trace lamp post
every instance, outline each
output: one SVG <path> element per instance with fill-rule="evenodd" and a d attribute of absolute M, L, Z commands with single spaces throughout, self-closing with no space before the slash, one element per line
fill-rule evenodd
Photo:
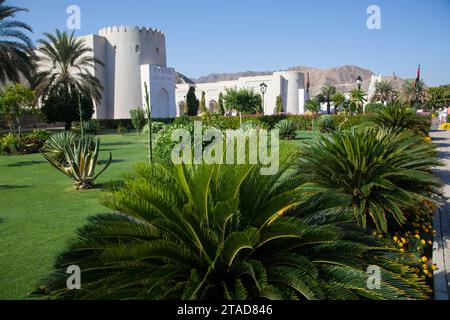
<path fill-rule="evenodd" d="M 264 115 L 265 112 L 265 95 L 267 92 L 268 85 L 263 82 L 264 83 L 260 84 L 260 91 L 262 95 L 262 109 Z"/>
<path fill-rule="evenodd" d="M 358 90 L 361 90 L 363 82 L 363 80 L 361 76 L 358 76 L 357 80 Z"/>

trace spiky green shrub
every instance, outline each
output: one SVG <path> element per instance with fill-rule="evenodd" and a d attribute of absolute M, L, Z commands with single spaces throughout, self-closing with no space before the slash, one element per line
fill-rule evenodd
<path fill-rule="evenodd" d="M 296 135 L 297 126 L 296 126 L 295 122 L 288 119 L 284 119 L 286 120 L 282 120 L 274 127 L 279 130 L 280 136 L 282 139 L 287 140 L 291 140 L 295 139 Z"/>
<path fill-rule="evenodd" d="M 55 168 L 72 179 L 77 190 L 89 189 L 94 187 L 94 181 L 108 168 L 112 161 L 112 155 L 110 151 L 109 159 L 100 171 L 96 175 L 95 170 L 98 164 L 98 158 L 100 150 L 100 140 L 98 139 L 94 142 L 93 138 L 89 137 L 75 139 L 73 144 L 68 143 L 63 146 L 64 157 L 63 161 L 54 157 L 54 154 L 43 153 L 45 159 Z"/>
<path fill-rule="evenodd" d="M 431 119 L 426 117 L 417 115 L 414 109 L 411 109 L 401 105 L 393 104 L 388 106 L 377 111 L 368 118 L 368 121 L 372 124 L 381 128 L 396 130 L 411 130 L 420 135 L 427 136 L 430 130 L 431 126 Z"/>
<path fill-rule="evenodd" d="M 80 138 L 79 134 L 75 132 L 69 131 L 65 131 L 63 132 L 57 133 L 50 136 L 45 143 L 42 152 L 46 159 L 50 159 L 54 162 L 57 162 L 61 164 L 66 164 L 65 151 L 66 146 L 73 146 L 76 140 Z"/>
<path fill-rule="evenodd" d="M 336 121 L 334 117 L 327 115 L 321 117 L 318 123 L 318 127 L 321 133 L 331 133 L 336 131 L 337 127 Z"/>
<path fill-rule="evenodd" d="M 438 180 L 431 172 L 432 168 L 439 165 L 432 146 L 426 143 L 420 138 L 409 131 L 404 131 L 397 133 L 390 131 L 379 131 L 375 129 L 353 129 L 353 130 L 320 137 L 320 139 L 305 149 L 299 161 L 298 171 L 308 181 L 301 189 L 313 195 L 322 195 L 337 206 L 345 208 L 352 208 L 358 223 L 363 227 L 367 227 L 367 220 L 371 219 L 380 231 L 386 232 L 388 227 L 388 219 L 393 220 L 400 224 L 405 223 L 405 217 L 402 210 L 412 208 L 425 200 L 436 201 L 430 198 L 433 194 L 437 194 Z"/>
<path fill-rule="evenodd" d="M 90 121 L 83 121 L 82 123 L 83 129 L 83 133 L 92 134 L 92 135 L 96 135 L 98 131 L 98 127 L 96 122 L 92 120 L 88 120 Z M 72 125 L 72 131 L 73 131 L 77 133 L 81 133 L 81 129 L 80 124 L 79 122 L 73 122 Z"/>
<path fill-rule="evenodd" d="M 314 205 L 305 203 L 305 196 L 297 190 L 301 179 L 296 175 L 289 175 L 293 157 L 282 156 L 279 172 L 273 176 L 261 176 L 259 166 L 178 166 L 169 168 L 156 164 L 141 164 L 136 167 L 137 175 L 125 181 L 106 198 L 105 203 L 114 213 L 91 218 L 87 226 L 79 230 L 78 236 L 58 258 L 55 272 L 45 280 L 39 290 L 41 297 L 52 299 L 174 299 L 195 300 L 199 299 L 220 300 L 255 299 L 422 299 L 427 297 L 428 290 L 406 264 L 407 257 L 392 249 L 386 247 L 354 225 L 344 211 L 313 210 Z M 67 267 L 71 265 L 77 265 L 83 270 L 81 290 L 67 291 Z M 370 290 L 367 286 L 369 264 L 379 266 L 382 271 L 381 290 Z"/>

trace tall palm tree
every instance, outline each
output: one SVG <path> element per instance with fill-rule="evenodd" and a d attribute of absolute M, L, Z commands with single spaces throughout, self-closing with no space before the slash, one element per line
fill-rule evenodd
<path fill-rule="evenodd" d="M 336 87 L 332 84 L 331 83 L 327 83 L 321 88 L 321 92 L 318 94 L 317 98 L 319 102 L 328 104 L 327 105 L 327 114 L 331 114 L 331 101 L 332 97 L 337 91 Z"/>
<path fill-rule="evenodd" d="M 429 94 L 426 87 L 425 82 L 422 80 L 417 81 L 409 79 L 411 80 L 406 80 L 402 87 L 401 95 L 401 99 L 403 103 L 407 104 L 413 107 L 418 107 L 418 106 L 427 102 L 429 98 Z"/>
<path fill-rule="evenodd" d="M 402 299 L 426 297 L 426 287 L 403 261 L 408 258 L 391 249 L 389 253 L 383 245 L 357 227 L 348 225 L 349 216 L 321 208 L 316 200 L 312 205 L 305 205 L 306 197 L 297 191 L 302 178 L 289 173 L 293 158 L 282 156 L 279 172 L 273 176 L 261 176 L 259 166 L 205 166 L 186 166 L 164 167 L 157 164 L 137 165 L 137 176 L 113 187 L 107 205 L 116 213 L 90 219 L 90 224 L 79 231 L 78 236 L 58 259 L 56 272 L 45 281 L 40 294 L 52 299 L 133 299 L 172 300 L 312 299 Z M 66 286 L 67 276 L 66 272 L 68 265 L 78 265 L 83 271 L 83 284 L 81 290 L 68 291 Z M 383 276 L 381 290 L 367 290 L 367 268 L 370 264 L 380 266 Z"/>
<path fill-rule="evenodd" d="M 331 100 L 333 103 L 335 107 L 335 114 L 337 114 L 340 107 L 344 106 L 346 99 L 345 95 L 341 92 L 336 92 L 331 98 Z"/>
<path fill-rule="evenodd" d="M 37 55 L 39 70 L 35 76 L 36 90 L 38 96 L 44 99 L 50 94 L 59 92 L 60 90 L 69 91 L 75 91 L 91 98 L 98 103 L 101 99 L 103 87 L 98 79 L 94 76 L 92 72 L 97 64 L 103 67 L 103 63 L 94 57 L 92 49 L 86 46 L 84 41 L 75 38 L 73 32 L 70 34 L 56 30 L 55 34 L 45 33 L 46 39 L 42 39 L 38 41 L 40 45 L 37 51 Z"/>
<path fill-rule="evenodd" d="M 388 81 L 383 81 L 376 82 L 375 88 L 375 92 L 372 98 L 372 102 L 380 102 L 386 105 L 394 102 L 395 96 L 396 95 L 395 91 L 392 86 L 392 84 Z"/>
<path fill-rule="evenodd" d="M 26 12 L 26 9 L 7 5 L 5 4 L 5 0 L 0 0 L 0 83 L 4 83 L 7 81 L 19 82 L 22 75 L 29 80 L 34 68 L 31 57 L 33 45 L 26 32 L 32 32 L 32 28 L 26 24 L 15 19 L 16 14 L 20 12 Z"/>
<path fill-rule="evenodd" d="M 359 89 L 355 89 L 351 91 L 350 96 L 350 101 L 351 109 L 356 111 L 361 114 L 364 112 L 364 104 L 367 100 L 366 99 L 366 93 L 363 91 Z"/>

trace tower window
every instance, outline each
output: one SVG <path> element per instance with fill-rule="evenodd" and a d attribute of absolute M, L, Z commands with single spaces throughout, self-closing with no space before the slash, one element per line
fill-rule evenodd
<path fill-rule="evenodd" d="M 159 47 L 156 47 L 156 52 L 159 56 L 160 53 L 160 51 Z"/>
<path fill-rule="evenodd" d="M 135 50 L 136 53 L 139 53 L 140 52 L 140 48 L 139 45 L 136 45 Z"/>
<path fill-rule="evenodd" d="M 117 53 L 117 46 L 115 44 L 114 46 L 113 49 L 114 47 L 114 52 Z"/>

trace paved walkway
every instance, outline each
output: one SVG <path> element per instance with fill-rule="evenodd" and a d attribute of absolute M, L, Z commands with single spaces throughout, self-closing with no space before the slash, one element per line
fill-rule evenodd
<path fill-rule="evenodd" d="M 433 262 L 437 264 L 438 268 L 434 275 L 435 299 L 438 300 L 450 300 L 450 131 L 432 131 L 433 142 L 438 145 L 439 156 L 444 163 L 444 167 L 434 170 L 443 181 L 445 185 L 442 190 L 445 197 L 445 201 L 442 207 L 435 213 L 434 224 L 434 228 L 437 232 L 434 240 L 433 253 Z"/>

